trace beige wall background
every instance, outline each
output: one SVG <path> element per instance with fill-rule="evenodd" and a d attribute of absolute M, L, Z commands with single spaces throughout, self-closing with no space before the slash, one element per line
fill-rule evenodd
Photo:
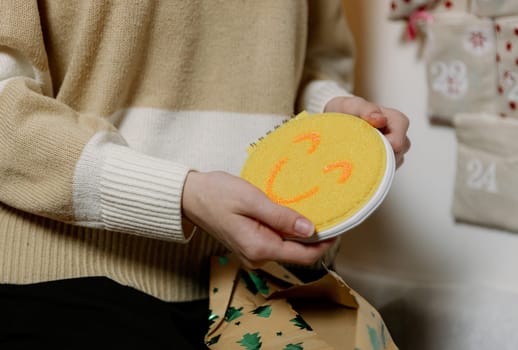
<path fill-rule="evenodd" d="M 337 267 L 348 283 L 363 295 L 380 310 L 401 349 L 440 350 L 518 349 L 518 269 L 518 235 L 512 233 L 476 226 L 455 223 L 450 211 L 452 201 L 456 156 L 456 141 L 453 129 L 430 124 L 426 116 L 426 87 L 425 66 L 420 43 L 403 41 L 405 23 L 387 20 L 389 0 L 344 0 L 346 10 L 358 47 L 355 93 L 383 105 L 400 109 L 412 119 L 409 134 L 413 145 L 402 168 L 397 171 L 394 184 L 386 200 L 374 214 L 359 227 L 345 235 Z"/>

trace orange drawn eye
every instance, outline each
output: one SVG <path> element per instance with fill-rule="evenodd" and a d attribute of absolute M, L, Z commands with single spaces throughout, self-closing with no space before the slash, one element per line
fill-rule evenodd
<path fill-rule="evenodd" d="M 344 183 L 350 176 L 352 172 L 352 165 L 350 162 L 344 161 L 340 161 L 333 163 L 326 166 L 322 171 L 326 174 L 331 171 L 335 169 L 340 168 L 342 169 L 342 174 L 338 180 L 338 183 Z"/>
<path fill-rule="evenodd" d="M 314 152 L 320 143 L 320 134 L 316 132 L 310 132 L 312 133 L 308 133 L 302 134 L 294 138 L 293 142 L 296 143 L 306 140 L 311 140 L 312 143 L 310 148 L 308 149 L 307 153 L 310 154 Z"/>

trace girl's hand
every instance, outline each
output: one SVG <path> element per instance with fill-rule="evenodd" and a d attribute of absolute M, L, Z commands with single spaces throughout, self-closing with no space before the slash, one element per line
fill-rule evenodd
<path fill-rule="evenodd" d="M 409 126 L 409 120 L 407 116 L 395 109 L 387 108 L 379 106 L 360 97 L 353 96 L 351 97 L 335 97 L 328 102 L 324 110 L 326 112 L 336 112 L 349 114 L 358 116 L 366 121 L 374 127 L 380 130 L 386 137 L 390 143 L 395 153 L 396 165 L 398 167 L 403 163 L 405 154 L 409 149 L 411 145 L 409 138 L 407 137 L 407 133 Z"/>
<path fill-rule="evenodd" d="M 334 239 L 313 244 L 306 244 L 282 239 L 289 236 L 306 237 L 312 235 L 315 229 L 310 221 L 291 209 L 273 203 L 266 195 L 253 185 L 242 179 L 223 172 L 189 172 L 185 184 L 182 202 L 184 213 L 193 223 L 214 236 L 239 257 L 244 265 L 250 268 L 257 268 L 267 261 L 274 261 L 307 265 L 315 263 L 333 243 Z"/>

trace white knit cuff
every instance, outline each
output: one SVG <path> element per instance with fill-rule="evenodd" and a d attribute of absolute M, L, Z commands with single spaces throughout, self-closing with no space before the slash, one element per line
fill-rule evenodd
<path fill-rule="evenodd" d="M 302 96 L 302 108 L 311 114 L 319 113 L 323 112 L 326 105 L 329 101 L 335 97 L 344 96 L 351 96 L 353 95 L 335 81 L 331 80 L 317 80 L 311 82 L 306 86 Z"/>
<path fill-rule="evenodd" d="M 124 145 L 114 142 L 114 134 L 100 133 L 91 140 L 85 149 L 76 167 L 74 182 L 74 206 L 77 220 L 76 224 L 156 238 L 185 242 L 189 240 L 191 233 L 185 235 L 182 229 L 181 201 L 184 182 L 190 169 L 180 164 L 148 156 L 135 151 Z"/>

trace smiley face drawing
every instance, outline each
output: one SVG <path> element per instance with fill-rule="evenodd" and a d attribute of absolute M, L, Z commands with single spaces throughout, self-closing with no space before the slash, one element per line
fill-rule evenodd
<path fill-rule="evenodd" d="M 326 239 L 342 233 L 359 224 L 381 203 L 389 189 L 395 169 L 393 152 L 389 144 L 380 132 L 358 117 L 337 113 L 326 113 L 311 115 L 303 112 L 270 133 L 249 149 L 249 156 L 242 169 L 241 176 L 262 190 L 273 202 L 290 207 L 310 219 L 315 225 L 317 234 L 307 239 L 300 239 L 308 242 Z"/>

